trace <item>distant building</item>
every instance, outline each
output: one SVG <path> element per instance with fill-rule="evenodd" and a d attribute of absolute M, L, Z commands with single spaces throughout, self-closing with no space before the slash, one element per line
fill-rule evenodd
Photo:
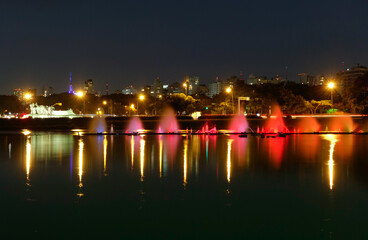
<path fill-rule="evenodd" d="M 364 75 L 368 73 L 368 68 L 364 66 L 357 64 L 357 65 L 351 68 L 347 68 L 347 69 L 337 73 L 336 75 L 336 79 L 338 82 L 342 87 L 346 87 L 351 86 L 354 82 L 355 81 Z"/>
<path fill-rule="evenodd" d="M 13 95 L 14 95 L 19 99 L 23 99 L 23 89 L 14 89 L 13 91 Z"/>
<path fill-rule="evenodd" d="M 89 79 L 85 81 L 84 85 L 84 89 L 87 94 L 93 94 L 95 93 L 94 88 L 94 84 L 92 79 Z"/>
<path fill-rule="evenodd" d="M 54 94 L 53 88 L 48 86 L 44 86 L 42 89 L 42 96 L 47 97 L 53 94 Z"/>
<path fill-rule="evenodd" d="M 169 85 L 168 88 L 168 94 L 170 95 L 176 93 L 181 93 L 182 91 L 182 85 L 177 82 L 174 83 Z"/>
<path fill-rule="evenodd" d="M 151 90 L 153 93 L 152 95 L 156 97 L 163 94 L 163 86 L 162 82 L 158 76 L 155 80 Z"/>
<path fill-rule="evenodd" d="M 307 73 L 300 73 L 298 74 L 300 82 L 300 83 L 304 85 L 312 86 L 317 85 L 316 79 L 315 77 L 310 75 Z"/>
<path fill-rule="evenodd" d="M 186 75 L 184 83 L 185 81 L 188 85 L 188 92 L 187 90 L 188 95 L 190 95 L 195 94 L 199 86 L 199 77 L 197 76 L 187 76 Z"/>
<path fill-rule="evenodd" d="M 327 82 L 326 78 L 322 75 L 320 75 L 316 77 L 316 84 L 314 85 L 324 85 L 326 82 L 327 84 Z"/>
<path fill-rule="evenodd" d="M 196 93 L 199 94 L 208 96 L 209 94 L 209 88 L 204 84 L 200 84 L 198 88 L 197 89 Z"/>
<path fill-rule="evenodd" d="M 214 83 L 210 83 L 208 86 L 209 90 L 208 96 L 212 98 L 214 96 L 221 93 L 225 85 L 218 77 L 216 77 L 216 81 Z"/>
<path fill-rule="evenodd" d="M 163 84 L 163 87 L 162 94 L 165 95 L 169 94 L 169 85 L 167 84 Z"/>
<path fill-rule="evenodd" d="M 257 77 L 255 75 L 251 74 L 250 74 L 247 80 L 247 84 L 250 85 L 258 84 Z"/>
<path fill-rule="evenodd" d="M 146 95 L 149 96 L 147 95 L 152 95 L 152 86 L 148 85 L 145 86 L 145 87 L 141 89 L 141 92 Z"/>
<path fill-rule="evenodd" d="M 130 85 L 125 88 L 121 90 L 121 93 L 126 95 L 130 95 L 135 94 L 137 93 L 136 89 L 132 86 L 134 85 Z"/>

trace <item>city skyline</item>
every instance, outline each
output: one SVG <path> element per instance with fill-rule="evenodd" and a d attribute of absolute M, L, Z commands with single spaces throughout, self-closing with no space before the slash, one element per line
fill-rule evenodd
<path fill-rule="evenodd" d="M 0 63 L 1 94 L 10 94 L 16 88 L 35 88 L 40 89 L 44 86 L 52 86 L 56 92 L 64 92 L 68 87 L 69 72 L 73 72 L 73 83 L 82 85 L 85 80 L 93 78 L 96 82 L 96 89 L 104 90 L 105 82 L 109 82 L 111 92 L 133 83 L 142 86 L 150 83 L 158 76 L 165 82 L 182 82 L 185 75 L 199 76 L 202 83 L 207 84 L 214 81 L 217 76 L 225 78 L 242 72 L 246 77 L 250 74 L 271 76 L 288 74 L 288 80 L 297 80 L 297 74 L 304 72 L 314 75 L 320 74 L 328 76 L 346 67 L 355 66 L 358 62 L 365 66 L 368 61 L 368 48 L 365 44 L 368 35 L 365 31 L 368 22 L 364 10 L 368 3 L 363 1 L 339 2 L 319 2 L 315 1 L 301 2 L 285 1 L 281 2 L 265 1 L 255 3 L 245 2 L 226 2 L 222 1 L 177 3 L 161 1 L 153 3 L 149 1 L 110 3 L 99 1 L 58 2 L 48 1 L 38 1 L 30 3 L 24 1 L 0 3 L 0 13 L 2 20 L 0 27 L 2 31 Z"/>

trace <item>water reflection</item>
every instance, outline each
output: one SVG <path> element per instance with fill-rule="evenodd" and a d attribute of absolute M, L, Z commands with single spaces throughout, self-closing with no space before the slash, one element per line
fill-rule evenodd
<path fill-rule="evenodd" d="M 26 145 L 26 173 L 27 185 L 31 184 L 29 182 L 30 178 L 29 177 L 30 173 L 31 161 L 31 140 L 30 136 L 27 136 Z"/>
<path fill-rule="evenodd" d="M 184 141 L 184 154 L 183 159 L 184 157 L 184 162 L 183 179 L 183 186 L 185 187 L 187 184 L 187 166 L 188 162 L 187 164 L 188 152 L 188 141 L 186 138 Z"/>
<path fill-rule="evenodd" d="M 140 143 L 140 171 L 141 181 L 143 181 L 144 175 L 144 170 L 145 154 L 145 141 L 142 136 Z"/>
<path fill-rule="evenodd" d="M 163 155 L 163 143 L 162 136 L 159 136 L 159 169 L 160 179 L 162 176 L 162 171 Z"/>
<path fill-rule="evenodd" d="M 131 171 L 133 170 L 134 162 L 134 137 L 132 134 L 131 139 Z"/>
<path fill-rule="evenodd" d="M 78 143 L 79 149 L 78 167 L 79 185 L 78 183 L 79 191 L 77 195 L 78 197 L 82 197 L 84 194 L 82 193 L 83 181 L 82 183 L 83 169 L 83 160 L 84 154 L 84 143 L 82 139 L 81 137 L 79 140 L 79 145 Z"/>
<path fill-rule="evenodd" d="M 227 182 L 230 183 L 231 177 L 231 155 L 232 143 L 234 140 L 232 139 L 228 139 L 227 142 L 227 161 L 226 165 L 227 171 Z"/>
<path fill-rule="evenodd" d="M 323 137 L 324 139 L 329 141 L 330 142 L 329 157 L 328 163 L 329 175 L 329 185 L 331 191 L 333 189 L 334 179 L 334 162 L 333 157 L 335 146 L 338 141 L 338 136 L 334 134 L 331 134 L 327 135 L 323 135 Z"/>
<path fill-rule="evenodd" d="M 108 144 L 107 139 L 105 134 L 103 142 L 103 154 L 104 170 L 104 175 L 107 176 L 107 171 L 106 167 L 107 161 L 107 146 Z"/>

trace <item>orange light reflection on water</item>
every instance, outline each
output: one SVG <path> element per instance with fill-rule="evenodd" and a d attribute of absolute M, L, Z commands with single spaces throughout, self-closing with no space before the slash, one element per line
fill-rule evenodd
<path fill-rule="evenodd" d="M 226 162 L 227 170 L 227 179 L 228 183 L 230 183 L 231 177 L 231 158 L 232 142 L 235 140 L 231 139 L 228 139 L 227 142 L 227 164 Z"/>
<path fill-rule="evenodd" d="M 30 138 L 28 135 L 26 145 L 26 173 L 27 181 L 29 181 L 30 168 L 31 164 L 31 145 Z"/>
<path fill-rule="evenodd" d="M 143 181 L 144 175 L 144 168 L 145 152 L 145 141 L 142 137 L 140 140 L 140 169 L 141 181 Z"/>
<path fill-rule="evenodd" d="M 323 135 L 322 137 L 326 140 L 330 142 L 329 157 L 328 163 L 329 175 L 329 185 L 331 191 L 333 189 L 334 181 L 334 163 L 333 156 L 335 148 L 336 143 L 339 141 L 338 136 L 338 135 L 333 134 L 329 134 L 327 135 Z"/>
<path fill-rule="evenodd" d="M 183 183 L 184 187 L 186 186 L 187 182 L 187 164 L 188 148 L 188 140 L 186 140 L 188 139 L 184 140 L 184 157 L 183 155 L 184 161 L 184 165 L 183 176 L 184 174 L 183 179 Z"/>
<path fill-rule="evenodd" d="M 103 153 L 104 169 L 104 174 L 106 177 L 107 173 L 106 165 L 107 163 L 107 143 L 108 145 L 107 139 L 105 134 L 103 142 Z"/>

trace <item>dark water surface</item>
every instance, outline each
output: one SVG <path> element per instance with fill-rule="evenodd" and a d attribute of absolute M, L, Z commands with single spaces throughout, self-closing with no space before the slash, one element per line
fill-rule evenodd
<path fill-rule="evenodd" d="M 0 201 L 1 237 L 8 237 L 87 238 L 149 239 L 368 239 L 368 136 L 358 135 L 297 135 L 284 138 L 270 138 L 227 136 L 89 136 L 78 137 L 71 134 L 36 133 L 27 136 L 19 135 L 0 135 Z"/>

